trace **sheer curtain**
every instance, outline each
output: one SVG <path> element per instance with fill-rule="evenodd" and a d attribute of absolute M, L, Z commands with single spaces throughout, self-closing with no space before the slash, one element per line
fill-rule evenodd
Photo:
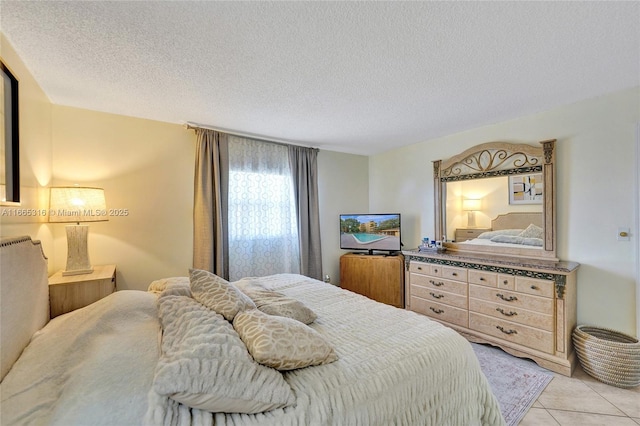
<path fill-rule="evenodd" d="M 298 227 L 293 184 L 287 146 L 262 142 L 235 136 L 229 135 L 228 235 L 229 243 L 229 280 L 235 280 L 248 276 L 262 276 L 280 273 L 300 273 L 300 257 Z"/>

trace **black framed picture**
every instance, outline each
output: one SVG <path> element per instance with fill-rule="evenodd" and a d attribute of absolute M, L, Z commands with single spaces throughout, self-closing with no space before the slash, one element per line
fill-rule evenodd
<path fill-rule="evenodd" d="M 15 205 L 20 203 L 19 131 L 19 110 L 18 81 L 13 74 L 4 63 L 0 60 L 0 74 L 2 77 L 1 92 L 3 101 L 0 108 L 0 204 L 7 205 Z"/>

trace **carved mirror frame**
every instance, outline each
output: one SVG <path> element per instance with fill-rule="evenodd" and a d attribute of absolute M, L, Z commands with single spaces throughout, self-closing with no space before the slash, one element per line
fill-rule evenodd
<path fill-rule="evenodd" d="M 557 261 L 556 252 L 555 151 L 555 139 L 538 142 L 541 146 L 500 142 L 492 142 L 478 145 L 446 160 L 433 161 L 434 173 L 435 229 L 438 240 L 446 235 L 446 182 L 504 176 L 543 173 L 543 199 L 542 222 L 544 231 L 542 249 L 476 246 L 462 243 L 448 242 L 442 243 L 447 250 L 468 253 L 478 253 Z"/>

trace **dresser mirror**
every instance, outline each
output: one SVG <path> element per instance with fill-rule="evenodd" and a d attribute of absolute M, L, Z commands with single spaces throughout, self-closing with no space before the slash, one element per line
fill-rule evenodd
<path fill-rule="evenodd" d="M 545 140 L 536 145 L 495 142 L 482 144 L 471 148 L 449 159 L 434 161 L 434 182 L 436 238 L 444 241 L 443 245 L 449 251 L 491 254 L 557 261 L 556 251 L 555 189 L 554 174 L 555 152 L 555 140 Z"/>

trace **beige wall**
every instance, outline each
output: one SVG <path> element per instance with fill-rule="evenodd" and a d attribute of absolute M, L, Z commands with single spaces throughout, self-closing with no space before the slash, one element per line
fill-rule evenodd
<path fill-rule="evenodd" d="M 52 252 L 53 239 L 48 225 L 43 222 L 47 219 L 41 215 L 33 216 L 17 215 L 25 213 L 38 213 L 46 201 L 47 192 L 44 188 L 49 185 L 52 177 L 51 104 L 48 98 L 41 89 L 5 37 L 0 32 L 0 56 L 5 64 L 19 81 L 19 109 L 21 205 L 16 207 L 0 206 L 0 236 L 18 236 L 27 235 L 42 241 L 44 251 L 49 257 Z M 50 258 L 49 263 L 50 272 L 54 269 Z"/>
<path fill-rule="evenodd" d="M 53 185 L 77 184 L 104 188 L 108 209 L 123 209 L 127 212 L 125 216 L 112 215 L 107 222 L 90 223 L 89 252 L 92 264 L 117 264 L 117 289 L 145 289 L 152 280 L 169 276 L 186 276 L 192 263 L 192 235 L 193 175 L 195 156 L 195 134 L 179 125 L 53 105 Z M 50 224 L 55 239 L 54 264 L 56 269 L 64 268 L 66 260 L 66 236 L 63 224 Z"/>
<path fill-rule="evenodd" d="M 403 239 L 406 247 L 416 247 L 423 236 L 432 237 L 434 232 L 433 175 L 432 161 L 449 157 L 479 143 L 494 141 L 533 143 L 547 139 L 557 138 L 557 155 L 558 257 L 581 263 L 578 275 L 578 322 L 613 328 L 631 334 L 636 334 L 636 315 L 635 250 L 633 241 L 616 241 L 617 227 L 630 227 L 632 235 L 637 238 L 634 189 L 636 127 L 640 120 L 640 87 L 501 123 L 486 126 L 424 142 L 370 157 L 370 205 L 373 210 L 384 207 L 403 212 Z"/>
<path fill-rule="evenodd" d="M 338 285 L 340 281 L 339 270 L 339 257 L 348 251 L 340 250 L 339 229 L 339 213 L 365 213 L 369 212 L 368 174 L 368 157 L 364 156 L 326 151 L 320 151 L 318 156 L 319 194 L 319 200 L 323 271 L 323 276 L 328 274 L 332 283 Z"/>

